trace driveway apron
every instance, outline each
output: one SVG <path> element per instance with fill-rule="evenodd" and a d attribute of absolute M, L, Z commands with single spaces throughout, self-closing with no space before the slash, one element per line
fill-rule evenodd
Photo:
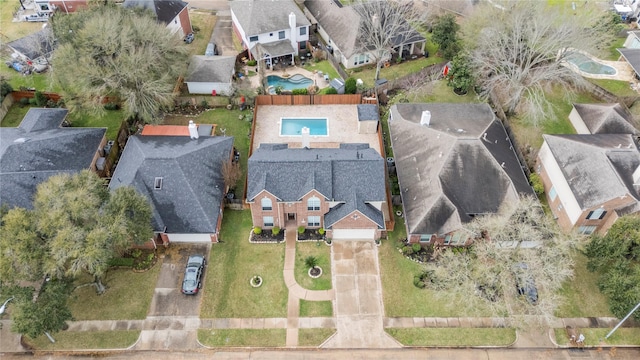
<path fill-rule="evenodd" d="M 333 242 L 331 253 L 332 259 L 332 278 L 336 298 L 334 307 L 336 319 L 337 333 L 323 344 L 323 348 L 397 348 L 402 346 L 387 334 L 383 328 L 384 311 L 378 261 L 378 249 L 373 241 L 348 241 L 338 240 Z"/>

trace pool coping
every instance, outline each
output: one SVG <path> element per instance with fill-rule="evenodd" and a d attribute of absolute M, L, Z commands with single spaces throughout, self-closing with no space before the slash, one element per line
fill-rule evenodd
<path fill-rule="evenodd" d="M 279 130 L 279 136 L 283 138 L 288 137 L 296 137 L 294 138 L 302 137 L 302 134 L 283 134 L 282 131 L 283 120 L 324 120 L 326 130 L 326 134 L 310 134 L 311 137 L 330 137 L 329 126 L 329 117 L 280 117 L 280 120 L 278 120 Z"/>

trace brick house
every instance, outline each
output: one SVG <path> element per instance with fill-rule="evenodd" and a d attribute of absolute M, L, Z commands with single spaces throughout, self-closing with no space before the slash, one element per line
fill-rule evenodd
<path fill-rule="evenodd" d="M 188 9 L 188 3 L 180 0 L 125 0 L 123 4 L 124 7 L 136 7 L 151 10 L 156 17 L 158 23 L 165 24 L 168 29 L 173 33 L 177 33 L 181 37 L 193 32 Z"/>

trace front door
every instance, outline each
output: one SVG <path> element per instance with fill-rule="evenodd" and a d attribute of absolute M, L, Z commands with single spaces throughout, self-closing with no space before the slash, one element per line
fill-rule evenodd
<path fill-rule="evenodd" d="M 287 220 L 290 221 L 295 221 L 296 217 L 296 214 L 294 213 L 287 213 Z"/>

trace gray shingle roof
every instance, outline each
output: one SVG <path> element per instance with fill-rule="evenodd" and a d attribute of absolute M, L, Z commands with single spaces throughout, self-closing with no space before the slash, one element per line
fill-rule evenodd
<path fill-rule="evenodd" d="M 215 56 L 193 55 L 187 71 L 187 75 L 185 81 L 190 82 L 203 82 L 226 83 L 230 83 L 235 69 L 235 57 L 231 56 Z"/>
<path fill-rule="evenodd" d="M 366 144 L 342 144 L 340 148 L 289 149 L 286 144 L 261 144 L 249 159 L 247 200 L 252 202 L 258 194 L 264 190 L 272 194 L 282 201 L 298 201 L 311 190 L 315 189 L 330 201 L 345 202 L 327 214 L 325 218 L 325 226 L 329 228 L 331 224 L 354 210 L 358 210 L 383 227 L 382 213 L 365 203 L 382 201 L 386 200 L 384 168 L 384 161 L 380 155 Z"/>
<path fill-rule="evenodd" d="M 135 7 L 151 10 L 156 16 L 159 21 L 168 24 L 189 4 L 183 1 L 175 0 L 124 0 L 123 6 L 128 8 Z"/>
<path fill-rule="evenodd" d="M 379 121 L 379 115 L 378 106 L 374 104 L 357 104 L 358 121 Z"/>
<path fill-rule="evenodd" d="M 19 39 L 7 43 L 8 47 L 32 60 L 34 60 L 42 56 L 48 57 L 55 48 L 55 44 L 52 40 L 51 28 L 48 27 Z"/>
<path fill-rule="evenodd" d="M 32 208 L 32 198 L 36 190 L 37 185 L 54 175 L 61 173 L 73 173 L 90 168 L 94 157 L 106 133 L 106 128 L 81 128 L 59 127 L 67 113 L 67 109 L 30 109 L 18 128 L 0 128 L 0 204 L 28 208 Z"/>
<path fill-rule="evenodd" d="M 640 200 L 640 194 L 633 186 L 633 173 L 640 165 L 640 152 L 632 134 L 588 134 L 586 135 L 543 135 L 545 141 L 559 166 L 575 197 L 582 210 L 598 206 L 611 199 L 629 194 Z"/>
<path fill-rule="evenodd" d="M 236 17 L 240 25 L 243 29 L 247 37 L 255 35 L 289 29 L 289 14 L 293 12 L 296 17 L 296 27 L 305 26 L 311 25 L 306 17 L 293 0 L 238 0 L 229 2 L 231 10 Z"/>
<path fill-rule="evenodd" d="M 635 127 L 637 123 L 633 116 L 620 105 L 616 103 L 610 104 L 575 104 L 573 105 L 588 129 L 593 134 L 601 133 L 620 134 L 636 134 L 640 131 Z"/>
<path fill-rule="evenodd" d="M 295 51 L 291 44 L 289 40 L 283 40 L 267 43 L 257 43 L 250 49 L 251 53 L 254 58 L 264 58 L 267 54 L 269 58 L 270 57 L 275 57 L 294 54 Z M 259 50 L 261 54 L 258 53 L 258 48 Z"/>
<path fill-rule="evenodd" d="M 230 158 L 233 141 L 233 137 L 202 137 L 194 140 L 184 136 L 131 136 L 128 141 L 109 185 L 110 189 L 131 185 L 150 200 L 153 210 L 153 226 L 155 231 L 162 231 L 166 228 L 166 233 L 177 233 L 194 234 L 215 233 L 224 189 L 224 183 L 221 171 L 222 163 Z M 156 178 L 162 178 L 162 187 L 157 190 L 154 183 Z"/>
<path fill-rule="evenodd" d="M 495 117 L 489 106 L 485 104 L 398 104 L 391 107 L 390 133 L 408 230 L 412 234 L 444 234 L 457 230 L 477 214 L 494 213 L 506 202 L 518 201 L 520 194 L 533 194 L 503 126 Z M 430 126 L 420 125 L 421 114 L 426 110 L 431 112 Z"/>
<path fill-rule="evenodd" d="M 630 48 L 620 48 L 617 49 L 633 69 L 635 71 L 636 75 L 640 76 L 640 49 Z"/>

